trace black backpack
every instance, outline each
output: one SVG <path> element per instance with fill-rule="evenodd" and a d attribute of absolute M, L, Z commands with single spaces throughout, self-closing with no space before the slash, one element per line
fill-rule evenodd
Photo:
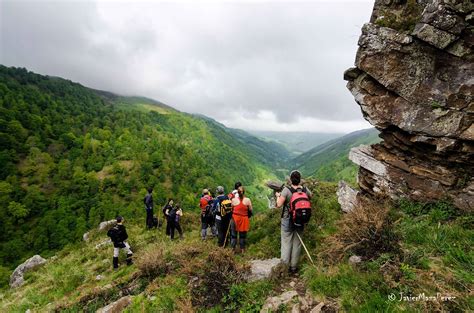
<path fill-rule="evenodd" d="M 176 219 L 177 209 L 174 207 L 172 208 L 168 211 L 168 220 L 171 221 L 175 221 Z"/>
<path fill-rule="evenodd" d="M 120 240 L 120 230 L 119 230 L 117 225 L 108 230 L 107 235 L 107 236 L 111 238 L 112 242 L 119 242 Z"/>

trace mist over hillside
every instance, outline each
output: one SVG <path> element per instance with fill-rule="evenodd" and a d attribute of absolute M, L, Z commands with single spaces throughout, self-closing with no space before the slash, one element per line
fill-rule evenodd
<path fill-rule="evenodd" d="M 309 150 L 332 139 L 340 137 L 344 135 L 344 133 L 325 133 L 303 132 L 299 131 L 291 132 L 263 131 L 259 131 L 249 130 L 248 132 L 256 136 L 269 140 L 277 142 L 283 145 L 291 152 L 294 157 Z"/>

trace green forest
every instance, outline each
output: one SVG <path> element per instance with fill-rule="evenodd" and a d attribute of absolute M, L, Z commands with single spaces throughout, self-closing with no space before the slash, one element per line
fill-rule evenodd
<path fill-rule="evenodd" d="M 263 186 L 264 179 L 277 177 L 283 179 L 288 167 L 301 168 L 304 174 L 328 181 L 336 181 L 341 178 L 352 179 L 357 167 L 347 159 L 348 147 L 367 142 L 364 136 L 357 136 L 356 140 L 339 142 L 335 138 L 331 148 L 337 156 L 326 153 L 323 161 L 314 162 L 312 150 L 291 161 L 292 153 L 281 144 L 256 137 L 242 130 L 231 129 L 205 116 L 182 113 L 160 102 L 142 97 L 126 97 L 103 91 L 91 89 L 65 79 L 35 74 L 24 69 L 0 66 L 0 188 L 0 199 L 4 205 L 0 215 L 3 230 L 0 234 L 0 266 L 12 268 L 27 257 L 37 253 L 47 256 L 67 245 L 78 241 L 87 230 L 119 214 L 132 215 L 143 213 L 142 199 L 148 186 L 154 187 L 156 204 L 161 207 L 169 197 L 182 203 L 185 209 L 196 210 L 200 190 L 222 185 L 229 189 L 239 179 L 256 195 L 257 210 L 266 207 L 266 191 Z M 319 168 L 317 172 L 306 170 L 310 167 Z M 376 132 L 372 130 L 369 137 L 370 142 Z M 351 175 L 338 175 L 346 172 Z"/>
<path fill-rule="evenodd" d="M 35 253 L 46 255 L 80 239 L 85 232 L 102 221 L 113 218 L 119 213 L 126 216 L 143 213 L 142 200 L 147 186 L 154 186 L 157 206 L 163 205 L 167 198 L 174 198 L 181 202 L 184 208 L 194 210 L 202 188 L 222 185 L 229 189 L 237 179 L 250 186 L 269 176 L 271 164 L 276 164 L 280 154 L 278 145 L 261 141 L 255 145 L 247 144 L 249 139 L 224 130 L 223 126 L 204 118 L 179 112 L 158 102 L 138 97 L 120 97 L 110 93 L 93 90 L 67 80 L 35 74 L 24 69 L 0 66 L 0 164 L 0 197 L 3 204 L 0 216 L 2 231 L 0 235 L 0 265 L 10 268 Z"/>

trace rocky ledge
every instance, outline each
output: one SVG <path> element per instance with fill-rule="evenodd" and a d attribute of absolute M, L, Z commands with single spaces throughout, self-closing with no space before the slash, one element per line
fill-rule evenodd
<path fill-rule="evenodd" d="M 376 0 L 370 23 L 363 26 L 354 68 L 347 70 L 343 78 L 348 81 L 347 86 L 360 106 L 365 119 L 381 131 L 382 142 L 375 145 L 355 148 L 350 153 L 350 159 L 360 166 L 358 180 L 362 193 L 371 195 L 380 194 L 395 198 L 404 197 L 421 201 L 433 201 L 449 198 L 461 209 L 471 212 L 474 208 L 474 47 L 474 2 L 457 0 Z"/>

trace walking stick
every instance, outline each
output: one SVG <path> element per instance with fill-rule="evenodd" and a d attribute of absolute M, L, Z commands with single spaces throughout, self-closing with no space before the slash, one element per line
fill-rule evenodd
<path fill-rule="evenodd" d="M 227 230 L 224 243 L 223 248 L 225 248 L 227 242 L 227 238 L 229 233 L 231 222 L 230 220 L 229 223 L 228 228 Z"/>
<path fill-rule="evenodd" d="M 315 265 L 312 258 L 309 253 L 309 252 L 306 247 L 302 239 L 297 231 L 296 232 L 296 233 L 298 237 L 306 252 L 312 264 L 315 266 Z"/>

